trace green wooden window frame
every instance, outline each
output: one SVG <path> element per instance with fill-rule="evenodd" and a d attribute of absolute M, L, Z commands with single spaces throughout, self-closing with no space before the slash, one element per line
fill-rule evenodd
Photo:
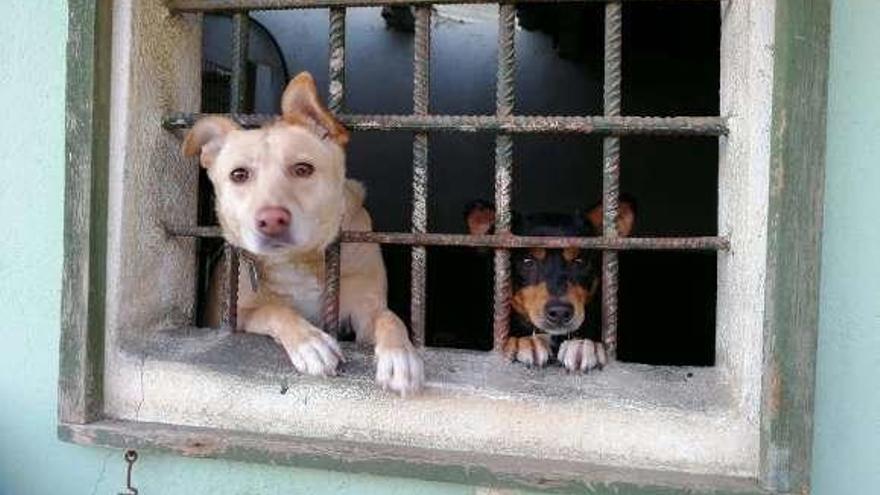
<path fill-rule="evenodd" d="M 58 419 L 58 437 L 78 444 L 158 450 L 196 457 L 214 457 L 474 484 L 597 494 L 626 492 L 644 494 L 701 493 L 809 493 L 823 188 L 830 0 L 776 0 L 774 68 L 764 334 L 764 358 L 760 426 L 760 460 L 758 477 L 748 479 L 606 467 L 554 461 L 551 475 L 543 462 L 509 456 L 445 451 L 359 442 L 322 440 L 110 419 L 103 416 L 103 377 L 105 272 L 107 228 L 109 106 L 112 0 L 70 0 L 67 57 L 67 160 L 65 202 L 65 244 Z"/>

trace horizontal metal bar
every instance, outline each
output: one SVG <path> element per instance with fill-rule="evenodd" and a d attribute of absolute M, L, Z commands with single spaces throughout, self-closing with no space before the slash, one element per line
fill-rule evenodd
<path fill-rule="evenodd" d="M 367 243 L 438 246 L 463 246 L 513 249 L 538 247 L 553 248 L 578 247 L 588 249 L 627 250 L 728 250 L 730 241 L 725 237 L 710 236 L 700 237 L 679 237 L 649 238 L 623 237 L 619 238 L 603 237 L 562 237 L 540 236 L 445 234 L 433 233 L 410 233 L 343 231 L 340 240 L 345 243 Z M 221 237 L 220 227 L 182 227 L 170 226 L 165 228 L 169 235 L 206 238 Z"/>
<path fill-rule="evenodd" d="M 726 250 L 729 246 L 728 239 L 720 237 L 639 238 L 573 237 L 527 236 L 505 235 L 472 235 L 427 233 L 423 234 L 351 231 L 347 231 L 342 234 L 342 242 L 368 242 L 386 244 L 487 247 L 498 248 L 527 248 L 536 247 L 553 248 L 576 247 L 590 249 L 629 250 Z"/>
<path fill-rule="evenodd" d="M 438 131 L 471 132 L 536 133 L 569 133 L 611 135 L 698 135 L 716 136 L 728 134 L 725 119 L 721 117 L 644 117 L 622 116 L 587 116 L 581 117 L 559 116 L 518 116 L 502 117 L 498 116 L 436 115 L 349 115 L 343 114 L 338 117 L 349 129 L 363 131 L 408 131 L 425 132 Z M 224 114 L 244 127 L 255 128 L 277 120 L 277 115 L 259 114 Z M 164 127 L 169 130 L 189 128 L 200 118 L 208 114 L 178 114 L 167 115 L 163 122 Z"/>
<path fill-rule="evenodd" d="M 240 12 L 254 10 L 274 10 L 316 8 L 339 7 L 361 7 L 395 5 L 467 4 L 481 4 L 518 3 L 512 0 L 438 0 L 167 0 L 168 7 L 172 12 L 183 13 L 214 12 Z M 608 0 L 528 0 L 528 3 L 601 3 Z M 627 0 L 625 1 L 656 2 L 661 2 L 670 0 Z M 718 2 L 721 0 L 688 0 L 694 2 Z"/>

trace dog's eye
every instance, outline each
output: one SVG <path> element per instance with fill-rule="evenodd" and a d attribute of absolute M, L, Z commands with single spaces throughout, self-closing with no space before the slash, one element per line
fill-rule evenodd
<path fill-rule="evenodd" d="M 581 257 L 576 257 L 572 262 L 577 265 L 583 265 L 585 264 L 585 260 Z"/>
<path fill-rule="evenodd" d="M 305 178 L 311 176 L 314 172 L 314 166 L 308 163 L 304 162 L 299 162 L 290 167 L 290 173 L 295 177 L 301 178 Z"/>
<path fill-rule="evenodd" d="M 531 268 L 535 265 L 535 261 L 534 258 L 530 257 L 526 257 L 522 259 L 522 265 L 527 268 Z"/>
<path fill-rule="evenodd" d="M 250 177 L 250 173 L 248 169 L 239 167 L 233 170 L 230 174 L 230 178 L 233 182 L 238 183 L 242 183 L 247 181 Z"/>

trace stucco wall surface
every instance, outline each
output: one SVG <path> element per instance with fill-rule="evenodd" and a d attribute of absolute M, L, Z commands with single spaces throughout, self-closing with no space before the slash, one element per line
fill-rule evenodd
<path fill-rule="evenodd" d="M 835 0 L 833 4 L 832 19 L 826 183 L 824 217 L 819 343 L 815 413 L 813 481 L 815 494 L 880 494 L 880 314 L 880 230 L 876 215 L 880 208 L 880 116 L 880 54 L 876 27 L 880 19 L 880 2 L 872 0 Z"/>
<path fill-rule="evenodd" d="M 65 493 L 70 494 L 116 493 L 122 488 L 123 465 L 119 451 L 68 445 L 55 440 L 56 390 L 61 273 L 64 163 L 64 103 L 66 3 L 60 0 L 4 0 L 0 5 L 0 175 L 0 383 L 0 495 Z M 837 0 L 833 11 L 828 160 L 814 466 L 815 495 L 876 494 L 880 483 L 880 401 L 877 384 L 880 373 L 880 260 L 876 212 L 880 207 L 880 196 L 875 192 L 880 182 L 880 100 L 877 96 L 880 67 L 874 26 L 880 21 L 880 3 L 867 0 Z M 134 476 L 141 493 L 186 494 L 302 493 L 332 494 L 410 493 L 451 495 L 485 492 L 464 486 L 217 461 L 187 459 L 146 453 L 138 463 Z"/>

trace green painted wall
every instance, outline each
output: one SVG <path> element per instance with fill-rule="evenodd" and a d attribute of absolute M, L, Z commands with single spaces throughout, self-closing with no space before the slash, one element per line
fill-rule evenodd
<path fill-rule="evenodd" d="M 832 13 L 831 60 L 824 232 L 813 474 L 816 494 L 880 494 L 880 223 L 877 219 L 880 209 L 880 47 L 876 30 L 880 19 L 880 2 L 873 0 L 835 0 Z"/>
<path fill-rule="evenodd" d="M 0 6 L 0 119 L 0 391 L 0 495 L 64 493 L 69 494 L 116 493 L 122 486 L 123 467 L 119 452 L 64 444 L 55 439 L 55 410 L 62 247 L 64 100 L 66 13 L 64 1 L 4 0 Z M 832 49 L 826 223 L 823 260 L 822 308 L 816 416 L 815 493 L 822 495 L 876 493 L 880 486 L 880 330 L 880 264 L 877 260 L 880 235 L 875 219 L 880 206 L 880 162 L 880 65 L 874 26 L 880 21 L 880 3 L 869 0 L 838 0 L 834 6 Z M 195 460 L 146 454 L 138 464 L 134 479 L 144 494 L 400 493 L 443 494 L 474 493 L 474 489 L 462 486 L 217 461 Z M 864 244 L 859 250 L 848 249 L 856 241 Z"/>

